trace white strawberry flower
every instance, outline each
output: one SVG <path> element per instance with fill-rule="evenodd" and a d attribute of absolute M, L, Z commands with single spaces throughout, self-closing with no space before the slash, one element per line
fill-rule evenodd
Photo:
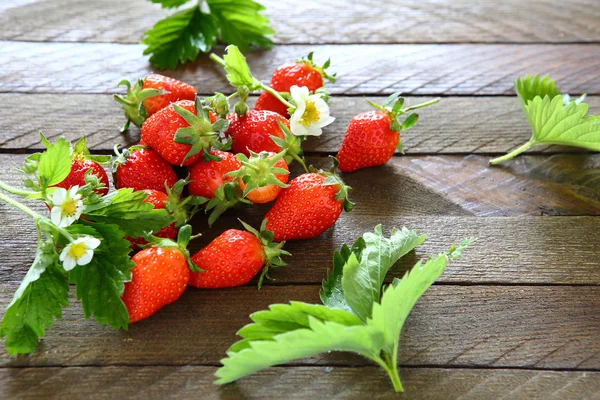
<path fill-rule="evenodd" d="M 60 227 L 66 227 L 70 225 L 80 217 L 83 209 L 83 203 L 81 199 L 81 195 L 77 193 L 79 186 L 74 186 L 69 189 L 57 188 L 52 195 L 52 200 L 53 206 L 51 210 L 51 221 L 56 225 Z"/>
<path fill-rule="evenodd" d="M 332 123 L 336 119 L 330 116 L 328 105 L 319 94 L 310 94 L 307 87 L 299 87 L 295 85 L 290 88 L 291 96 L 295 104 L 296 108 L 290 118 L 290 129 L 293 134 L 297 136 L 320 136 L 322 133 L 322 128 Z"/>
<path fill-rule="evenodd" d="M 59 258 L 63 264 L 63 268 L 67 271 L 71 270 L 77 265 L 85 265 L 90 263 L 94 255 L 94 251 L 100 244 L 100 240 L 91 236 L 85 236 L 75 240 L 66 246 L 62 251 Z"/>

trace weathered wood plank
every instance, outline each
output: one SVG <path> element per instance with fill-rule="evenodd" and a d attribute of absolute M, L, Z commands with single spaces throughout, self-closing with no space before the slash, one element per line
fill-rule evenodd
<path fill-rule="evenodd" d="M 320 282 L 331 263 L 332 252 L 346 242 L 351 242 L 364 232 L 382 222 L 386 227 L 407 225 L 430 235 L 430 240 L 415 256 L 407 259 L 396 273 L 401 274 L 419 258 L 446 249 L 449 244 L 473 236 L 481 238 L 470 250 L 471 256 L 454 264 L 442 280 L 457 283 L 495 283 L 600 284 L 600 276 L 595 253 L 599 244 L 596 236 L 598 217 L 545 218 L 534 215 L 545 214 L 560 215 L 599 214 L 598 188 L 594 181 L 600 156 L 565 156 L 559 161 L 555 157 L 523 156 L 513 169 L 484 167 L 475 171 L 469 159 L 420 157 L 397 157 L 390 165 L 343 175 L 346 182 L 354 188 L 351 198 L 357 203 L 353 213 L 344 213 L 333 229 L 312 242 L 292 242 L 287 245 L 294 256 L 290 267 L 275 274 L 277 284 Z M 0 225 L 0 282 L 20 282 L 33 257 L 33 243 L 36 235 L 32 223 L 24 223 L 22 213 L 0 204 L 0 214 L 4 223 Z M 191 250 L 196 251 L 222 231 L 238 224 L 237 217 L 257 226 L 270 205 L 266 205 L 228 213 L 211 229 L 207 228 L 205 216 L 200 215 L 192 222 L 196 232 L 202 232 L 206 236 L 191 244 Z M 1 155 L 3 180 L 19 186 L 19 175 L 15 170 L 22 160 L 22 155 Z M 309 158 L 310 162 L 324 167 L 328 160 L 321 158 Z M 44 206 L 36 204 L 35 210 L 48 213 Z M 502 218 L 481 218 L 472 216 L 502 216 Z M 464 173 L 452 171 L 464 168 Z"/>
<path fill-rule="evenodd" d="M 597 312 L 600 296 L 600 287 L 478 286 L 435 285 L 423 296 L 406 323 L 399 359 L 401 365 L 437 366 L 442 365 L 503 368 L 507 367 L 600 370 L 600 318 Z M 235 332 L 249 321 L 247 316 L 272 304 L 294 300 L 318 302 L 318 285 L 298 286 L 265 286 L 260 291 L 252 287 L 210 291 L 191 288 L 175 303 L 168 306 L 153 316 L 130 327 L 128 331 L 116 332 L 91 320 L 84 320 L 79 305 L 75 304 L 64 312 L 63 319 L 55 324 L 38 348 L 38 354 L 27 357 L 9 358 L 4 349 L 0 349 L 0 366 L 39 366 L 176 365 L 201 364 L 216 365 L 235 338 Z M 351 354 L 333 353 L 302 360 L 298 364 L 367 365 L 367 361 Z M 0 285 L 0 302 L 4 308 L 16 289 L 16 285 Z"/>
<path fill-rule="evenodd" d="M 399 91 L 406 94 L 439 95 L 491 95 L 512 94 L 513 79 L 528 73 L 548 73 L 559 82 L 562 90 L 571 93 L 600 94 L 600 71 L 595 67 L 600 61 L 600 45 L 493 45 L 457 44 L 453 45 L 326 45 L 318 46 L 296 45 L 274 47 L 272 51 L 247 54 L 249 62 L 257 78 L 267 80 L 276 66 L 314 51 L 317 59 L 332 58 L 332 70 L 338 71 L 338 80 L 330 89 L 335 94 L 387 94 Z M 49 43 L 42 46 L 38 43 L 0 41 L 0 87 L 2 92 L 113 93 L 117 83 L 123 78 L 134 79 L 148 74 L 152 69 L 142 54 L 142 46 L 104 43 Z M 200 92 L 230 91 L 222 73 L 205 55 L 194 63 L 167 74 L 196 86 Z"/>
<path fill-rule="evenodd" d="M 125 135 L 117 130 L 124 123 L 124 118 L 116 102 L 108 95 L 19 94 L 6 93 L 0 95 L 0 149 L 10 150 L 29 149 L 41 149 L 38 132 L 43 131 L 48 137 L 53 138 L 63 135 L 73 141 L 86 134 L 88 146 L 94 150 L 112 150 L 114 144 L 133 145 L 139 140 L 139 130 L 133 126 Z M 508 152 L 528 140 L 531 134 L 531 129 L 515 98 L 497 97 L 447 97 L 435 106 L 421 110 L 419 123 L 412 129 L 402 133 L 405 154 L 483 153 L 487 154 Z M 362 97 L 333 96 L 331 102 L 331 112 L 338 120 L 327 128 L 323 136 L 305 141 L 304 148 L 307 153 L 320 152 L 336 153 L 339 149 L 347 126 L 353 116 L 371 108 Z M 553 146 L 547 148 L 540 147 L 532 150 L 550 152 L 577 151 L 573 148 Z M 587 98 L 592 112 L 600 111 L 600 96 Z M 407 104 L 416 104 L 430 99 L 430 97 L 416 97 L 407 99 Z M 374 97 L 369 99 L 381 103 L 385 97 Z M 22 118 L 30 114 L 33 118 Z"/>
<path fill-rule="evenodd" d="M 141 399 L 187 399 L 201 396 L 204 400 L 221 399 L 318 399 L 322 398 L 333 399 L 363 398 L 376 399 L 423 399 L 430 400 L 456 398 L 470 399 L 499 398 L 510 393 L 510 399 L 532 399 L 591 398 L 600 394 L 600 374 L 596 372 L 484 369 L 401 368 L 400 372 L 405 390 L 404 394 L 394 394 L 384 373 L 376 367 L 351 368 L 343 367 L 293 367 L 268 369 L 235 383 L 221 387 L 212 384 L 216 367 L 194 366 L 173 367 L 169 366 L 152 367 L 89 367 L 0 369 L 0 382 L 4 385 L 6 395 L 23 399 L 112 399 L 116 398 Z"/>
<path fill-rule="evenodd" d="M 597 21 L 600 17 L 600 6 L 592 0 L 577 1 L 571 0 L 557 4 L 548 0 L 523 3 L 517 0 L 505 0 L 501 2 L 473 1 L 428 0 L 416 3 L 404 0 L 383 1 L 367 0 L 359 3 L 340 0 L 326 2 L 311 0 L 301 2 L 268 0 L 261 1 L 267 8 L 265 14 L 270 18 L 277 33 L 275 43 L 358 43 L 503 42 L 600 42 L 600 32 Z M 0 40 L 103 42 L 138 43 L 145 30 L 170 12 L 142 0 L 126 1 L 108 0 L 98 3 L 80 0 L 36 1 L 10 0 L 0 8 Z"/>

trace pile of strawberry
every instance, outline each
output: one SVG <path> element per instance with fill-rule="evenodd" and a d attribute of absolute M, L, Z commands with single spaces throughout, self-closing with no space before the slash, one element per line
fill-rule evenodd
<path fill-rule="evenodd" d="M 337 222 L 342 210 L 351 211 L 352 205 L 347 198 L 349 189 L 335 172 L 335 166 L 344 173 L 388 162 L 396 150 L 401 150 L 399 131 L 410 128 L 417 120 L 417 114 L 410 114 L 401 124 L 397 118 L 413 108 L 402 109 L 403 99 L 393 94 L 384 105 L 372 104 L 375 109 L 358 115 L 352 119 L 332 170 L 324 171 L 305 166 L 301 146 L 304 136 L 296 136 L 290 126 L 290 89 L 305 86 L 310 94 L 318 94 L 328 100 L 323 80 L 335 81 L 325 70 L 330 65 L 316 66 L 310 54 L 308 58 L 286 64 L 275 69 L 269 87 L 261 94 L 251 111 L 246 104 L 247 95 L 263 85 L 248 73 L 249 85 L 232 76 L 234 67 L 218 57 L 228 74 L 228 78 L 237 91 L 228 97 L 220 93 L 201 99 L 192 85 L 154 73 L 131 85 L 127 80 L 120 83 L 128 88 L 125 96 L 115 95 L 127 118 L 124 130 L 132 123 L 141 129 L 140 144 L 121 150 L 116 148 L 112 163 L 115 187 L 145 191 L 149 197 L 145 200 L 156 208 L 166 208 L 172 216 L 173 223 L 159 231 L 141 238 L 127 238 L 138 252 L 131 258 L 136 264 L 122 298 L 128 310 L 131 323 L 144 319 L 179 298 L 188 285 L 200 288 L 221 288 L 245 285 L 262 270 L 259 286 L 269 268 L 285 265 L 281 257 L 290 254 L 283 249 L 284 241 L 316 238 Z M 210 225 L 229 208 L 269 202 L 274 203 L 264 217 L 260 232 L 242 222 L 245 230 L 231 229 L 224 232 L 196 254 L 190 255 L 185 246 L 193 236 L 188 222 L 198 209 L 206 211 Z M 104 195 L 108 189 L 108 177 L 104 169 L 94 161 L 82 154 L 74 157 L 71 173 L 59 186 L 66 188 L 77 185 L 83 186 L 86 173 L 90 170 L 105 185 L 97 194 Z M 288 164 L 296 160 L 306 172 L 290 180 Z M 240 99 L 230 111 L 229 101 L 236 96 Z M 179 180 L 177 171 L 188 177 Z M 304 112 L 318 112 L 307 108 Z"/>

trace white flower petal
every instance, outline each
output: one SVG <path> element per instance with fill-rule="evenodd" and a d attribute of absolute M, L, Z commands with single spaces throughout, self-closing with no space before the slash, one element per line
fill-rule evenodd
<path fill-rule="evenodd" d="M 61 261 L 64 261 L 68 254 L 70 248 L 70 244 L 63 248 L 63 249 L 59 257 L 60 262 Z"/>
<path fill-rule="evenodd" d="M 64 202 L 67 197 L 67 190 L 63 188 L 56 188 L 53 193 L 52 196 L 52 202 L 55 206 L 60 205 Z"/>
<path fill-rule="evenodd" d="M 321 128 L 326 126 L 329 125 L 335 121 L 335 118 L 333 117 L 329 117 L 328 115 L 328 117 L 319 121 L 318 126 Z"/>
<path fill-rule="evenodd" d="M 94 237 L 89 236 L 85 238 L 85 243 L 87 248 L 92 250 L 97 248 L 100 244 L 101 243 L 100 240 Z"/>
<path fill-rule="evenodd" d="M 310 125 L 306 127 L 307 131 L 306 135 L 309 136 L 318 136 L 322 135 L 322 129 L 317 126 L 313 124 Z"/>
<path fill-rule="evenodd" d="M 308 132 L 305 126 L 298 121 L 296 120 L 291 120 L 290 123 L 290 129 L 292 133 L 296 136 L 303 136 L 307 135 Z"/>
<path fill-rule="evenodd" d="M 68 197 L 72 199 L 75 199 L 76 194 L 77 196 L 77 190 L 78 192 L 79 186 L 77 185 L 70 187 L 68 194 Z"/>
<path fill-rule="evenodd" d="M 51 220 L 55 225 L 60 226 L 62 215 L 62 208 L 59 206 L 55 205 L 51 210 Z"/>
<path fill-rule="evenodd" d="M 63 261 L 63 267 L 66 271 L 70 271 L 71 270 L 76 266 L 76 262 L 73 258 L 69 257 L 66 257 Z"/>
<path fill-rule="evenodd" d="M 77 260 L 77 264 L 80 265 L 85 265 L 89 264 L 93 257 L 94 253 L 92 250 L 89 250 L 85 252 L 83 256 L 82 256 Z"/>

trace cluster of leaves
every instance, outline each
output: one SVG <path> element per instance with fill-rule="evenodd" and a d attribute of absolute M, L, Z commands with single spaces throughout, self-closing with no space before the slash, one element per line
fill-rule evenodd
<path fill-rule="evenodd" d="M 270 49 L 273 44 L 269 37 L 275 33 L 270 26 L 270 21 L 261 13 L 265 8 L 260 4 L 252 0 L 207 0 L 195 2 L 192 7 L 180 10 L 155 24 L 152 28 L 145 32 L 142 42 L 146 47 L 144 54 L 151 54 L 150 61 L 156 68 L 164 69 L 168 67 L 175 68 L 178 64 L 195 60 L 200 52 L 207 53 L 214 47 L 218 40 L 239 46 L 242 50 L 246 50 L 253 46 Z M 183 6 L 192 0 L 149 0 L 154 3 L 158 3 L 164 8 L 175 8 Z"/>
<path fill-rule="evenodd" d="M 515 89 L 519 98 L 521 106 L 532 128 L 532 135 L 529 141 L 507 155 L 491 160 L 490 164 L 496 164 L 510 159 L 536 145 L 560 145 L 580 147 L 593 150 L 600 151 L 600 115 L 588 115 L 589 104 L 584 103 L 585 94 L 574 100 L 567 94 L 561 94 L 554 81 L 547 76 L 542 77 L 538 75 L 534 77 L 528 75 L 524 78 L 519 78 L 515 83 Z"/>
<path fill-rule="evenodd" d="M 400 279 L 396 279 L 386 287 L 382 287 L 387 272 L 400 258 L 425 241 L 426 237 L 408 229 L 393 229 L 391 237 L 385 238 L 379 225 L 373 232 L 365 233 L 351 248 L 345 245 L 334 257 L 334 266 L 323 283 L 321 294 L 322 305 L 297 302 L 270 305 L 269 310 L 257 312 L 251 315 L 252 323 L 242 328 L 238 333 L 242 339 L 230 347 L 220 369 L 216 373 L 218 385 L 231 382 L 270 366 L 285 363 L 295 359 L 332 351 L 345 351 L 357 353 L 380 365 L 389 375 L 396 391 L 402 391 L 397 369 L 399 338 L 403 325 L 412 308 L 427 289 L 442 273 L 451 260 L 460 256 L 462 251 L 471 241 L 466 240 L 458 246 L 427 261 L 418 263 Z"/>
<path fill-rule="evenodd" d="M 94 175 L 88 174 L 85 186 L 79 189 L 83 203 L 82 218 L 66 228 L 60 228 L 39 214 L 34 217 L 39 240 L 37 246 L 35 259 L 9 305 L 0 328 L 0 337 L 6 337 L 5 344 L 10 354 L 30 353 L 35 351 L 39 338 L 43 336 L 45 329 L 52 327 L 54 320 L 61 318 L 63 308 L 69 305 L 69 283 L 75 283 L 77 299 L 81 301 L 86 319 L 92 316 L 102 324 L 108 324 L 116 329 L 127 328 L 129 321 L 127 309 L 121 299 L 125 283 L 131 279 L 131 270 L 134 265 L 130 258 L 130 244 L 124 237 L 139 237 L 148 232 L 156 231 L 173 222 L 166 210 L 155 210 L 151 204 L 144 202 L 147 195 L 143 192 L 135 192 L 131 189 L 120 189 L 102 197 L 93 192 L 99 184 Z M 81 140 L 72 151 L 71 144 L 62 137 L 53 145 L 42 136 L 41 140 L 48 150 L 28 157 L 22 170 L 31 176 L 25 180 L 25 185 L 34 191 L 25 197 L 50 203 L 54 185 L 65 179 L 70 172 L 73 154 L 83 151 Z M 94 250 L 94 256 L 89 264 L 76 267 L 68 272 L 64 270 L 59 259 L 60 250 L 72 240 L 84 236 L 91 236 L 100 240 L 100 246 Z"/>

